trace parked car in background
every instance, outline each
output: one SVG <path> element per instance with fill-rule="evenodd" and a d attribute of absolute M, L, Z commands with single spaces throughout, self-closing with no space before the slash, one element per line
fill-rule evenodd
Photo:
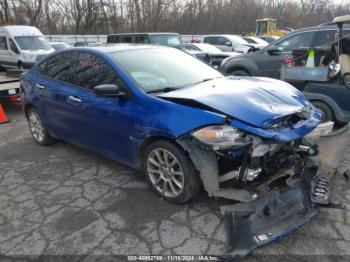
<path fill-rule="evenodd" d="M 184 43 L 202 43 L 203 41 L 203 37 L 205 36 L 201 35 L 180 35 L 181 42 Z"/>
<path fill-rule="evenodd" d="M 219 69 L 228 74 L 244 76 L 265 76 L 280 79 L 281 67 L 284 63 L 286 57 L 292 56 L 292 50 L 300 48 L 310 48 L 317 47 L 330 48 L 331 44 L 335 41 L 335 35 L 338 29 L 334 26 L 314 26 L 293 31 L 277 40 L 270 45 L 258 51 L 252 53 L 239 55 L 225 60 Z M 344 35 L 350 34 L 350 27 L 344 25 Z"/>
<path fill-rule="evenodd" d="M 281 69 L 287 57 L 289 61 L 294 53 L 294 57 L 300 57 L 297 61 L 304 57 L 306 61 L 309 48 L 313 48 L 317 50 L 315 60 L 319 62 L 322 58 L 322 54 L 326 54 L 336 38 L 337 30 L 337 26 L 323 25 L 296 30 L 277 40 L 267 47 L 254 53 L 240 55 L 236 57 L 225 59 L 221 65 L 220 70 L 228 74 L 244 76 L 265 76 L 280 79 L 281 75 Z M 323 121 L 334 121 L 340 123 L 347 122 L 350 118 L 349 113 L 350 93 L 344 85 L 337 84 L 321 83 L 313 85 L 304 80 L 296 81 L 288 81 L 302 91 L 310 100 L 323 114 Z M 343 37 L 350 36 L 350 27 L 344 24 Z M 298 50 L 302 51 L 299 56 L 297 53 Z"/>
<path fill-rule="evenodd" d="M 175 33 L 124 33 L 122 34 L 112 34 L 107 36 L 107 44 L 120 43 L 126 43 L 147 44 L 158 45 L 172 47 L 182 50 L 195 56 L 205 62 L 210 64 L 210 58 L 207 53 L 200 50 L 189 50 L 185 49 L 181 41 L 179 34 Z"/>
<path fill-rule="evenodd" d="M 184 46 L 186 50 L 191 51 L 202 51 L 208 54 L 210 58 L 210 64 L 214 66 L 216 68 L 218 68 L 224 59 L 229 57 L 238 55 L 240 53 L 234 52 L 224 52 L 214 46 L 209 44 L 199 43 L 185 43 Z"/>
<path fill-rule="evenodd" d="M 247 53 L 255 50 L 256 48 L 257 47 L 252 44 L 250 44 L 241 37 L 240 36 L 232 35 L 207 35 L 203 37 L 203 43 L 205 43 L 210 44 L 215 46 L 224 52 L 230 52 Z"/>
<path fill-rule="evenodd" d="M 50 44 L 56 51 L 58 50 L 60 50 L 72 47 L 67 43 L 65 42 L 50 42 Z"/>
<path fill-rule="evenodd" d="M 183 203 L 195 196 L 203 185 L 209 196 L 216 196 L 243 202 L 255 201 L 276 190 L 279 185 L 287 185 L 291 178 L 302 177 L 311 144 L 302 139 L 315 129 L 320 119 L 320 114 L 300 92 L 287 83 L 271 79 L 228 77 L 190 55 L 174 48 L 139 45 L 118 45 L 106 47 L 66 49 L 52 54 L 33 67 L 28 73 L 21 76 L 22 97 L 23 105 L 33 139 L 40 145 L 50 145 L 58 138 L 94 151 L 132 167 L 143 171 L 152 189 L 162 197 L 172 202 Z"/>
<path fill-rule="evenodd" d="M 248 42 L 248 43 L 257 45 L 260 48 L 258 49 L 262 49 L 262 48 L 267 46 L 269 43 L 262 39 L 256 37 L 248 36 L 242 36 L 242 38 Z"/>
<path fill-rule="evenodd" d="M 261 39 L 265 41 L 269 44 L 270 44 L 281 37 L 277 36 L 273 36 L 263 35 L 258 35 L 254 37 L 257 38 Z"/>
<path fill-rule="evenodd" d="M 175 33 L 124 33 L 120 34 L 111 34 L 107 36 L 107 44 L 118 43 L 127 43 L 150 44 L 166 46 L 173 47 L 180 49 L 182 48 L 182 42 L 181 42 L 179 34 Z"/>
<path fill-rule="evenodd" d="M 42 57 L 47 55 L 54 51 L 47 39 L 43 35 L 36 27 L 28 26 L 23 26 L 16 25 L 12 26 L 0 26 L 0 66 L 4 68 L 18 68 L 22 69 L 29 68 L 38 60 Z"/>

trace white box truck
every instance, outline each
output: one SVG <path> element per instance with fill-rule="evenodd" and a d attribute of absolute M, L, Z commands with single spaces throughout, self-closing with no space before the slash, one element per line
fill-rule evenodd
<path fill-rule="evenodd" d="M 31 67 L 36 62 L 43 57 L 49 54 L 54 51 L 49 42 L 40 31 L 40 30 L 35 27 L 29 26 L 24 26 L 14 25 L 12 26 L 0 26 L 0 67 L 7 69 L 12 68 L 26 69 Z"/>

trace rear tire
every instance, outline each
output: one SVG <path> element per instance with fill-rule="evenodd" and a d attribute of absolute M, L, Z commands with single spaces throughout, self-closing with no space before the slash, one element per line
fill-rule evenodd
<path fill-rule="evenodd" d="M 239 76 L 250 76 L 250 75 L 247 71 L 241 70 L 235 70 L 229 74 L 232 74 L 230 75 Z"/>
<path fill-rule="evenodd" d="M 312 101 L 312 103 L 315 107 L 321 111 L 323 116 L 322 115 L 321 122 L 323 123 L 328 121 L 332 121 L 335 122 L 335 120 L 334 115 L 332 110 L 326 103 L 319 101 Z"/>
<path fill-rule="evenodd" d="M 41 118 L 39 114 L 35 108 L 30 108 L 27 115 L 28 117 L 28 122 L 30 130 L 31 133 L 33 138 L 39 145 L 46 146 L 54 144 L 54 143 L 58 141 L 50 135 Z"/>
<path fill-rule="evenodd" d="M 149 145 L 146 149 L 143 158 L 143 168 L 148 182 L 153 190 L 159 195 L 170 202 L 177 203 L 185 203 L 195 196 L 199 192 L 200 186 L 200 180 L 190 160 L 182 149 L 178 146 L 166 140 L 159 140 Z"/>

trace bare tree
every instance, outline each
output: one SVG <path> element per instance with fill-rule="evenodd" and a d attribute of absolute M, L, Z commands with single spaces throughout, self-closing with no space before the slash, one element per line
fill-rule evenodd
<path fill-rule="evenodd" d="M 334 2 L 327 0 L 300 0 L 296 1 L 286 0 L 44 0 L 0 0 L 0 24 L 26 24 L 38 26 L 43 32 L 52 34 L 57 33 L 64 34 L 68 33 L 79 34 L 98 34 L 115 32 L 146 31 L 172 31 L 185 34 L 238 33 L 254 31 L 256 18 L 271 17 L 278 19 L 279 26 L 301 27 L 320 24 L 329 21 L 335 16 L 350 13 L 350 0 L 345 0 Z"/>

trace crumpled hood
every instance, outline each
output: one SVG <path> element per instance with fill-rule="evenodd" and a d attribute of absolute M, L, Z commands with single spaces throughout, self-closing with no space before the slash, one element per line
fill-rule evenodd
<path fill-rule="evenodd" d="M 190 100 L 195 101 L 206 106 L 254 126 L 265 128 L 269 127 L 279 118 L 299 112 L 303 111 L 309 103 L 302 93 L 287 83 L 275 79 L 255 77 L 233 77 L 220 78 L 205 82 L 189 87 L 173 91 L 159 95 L 158 97 Z"/>

